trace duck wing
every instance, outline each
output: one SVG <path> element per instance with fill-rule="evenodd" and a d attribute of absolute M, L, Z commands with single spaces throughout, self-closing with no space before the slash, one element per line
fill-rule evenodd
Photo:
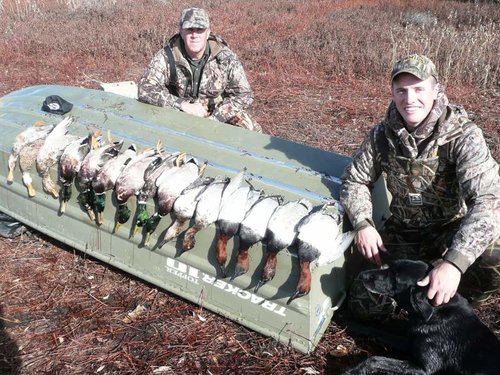
<path fill-rule="evenodd" d="M 137 194 L 143 186 L 145 182 L 144 179 L 144 172 L 151 162 L 158 156 L 154 150 L 148 150 L 136 156 L 130 160 L 118 177 L 115 184 L 115 190 L 117 199 L 119 204 L 125 203 L 133 195 Z"/>
<path fill-rule="evenodd" d="M 127 164 L 137 153 L 135 145 L 131 145 L 127 150 L 115 157 L 105 162 L 101 169 L 97 173 L 92 180 L 92 188 L 96 194 L 102 194 L 109 190 L 112 190 L 114 187 L 117 179 Z"/>
<path fill-rule="evenodd" d="M 304 199 L 292 201 L 278 207 L 274 212 L 269 221 L 266 234 L 267 240 L 267 245 L 266 250 L 276 252 L 290 246 L 294 241 L 297 236 L 296 226 L 310 211 L 312 208 L 312 204 L 308 201 Z"/>

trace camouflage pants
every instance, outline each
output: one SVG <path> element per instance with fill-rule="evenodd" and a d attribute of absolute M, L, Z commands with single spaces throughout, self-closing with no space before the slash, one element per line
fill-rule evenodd
<path fill-rule="evenodd" d="M 392 257 L 406 259 L 419 259 L 432 263 L 440 259 L 451 244 L 452 239 L 460 225 L 459 221 L 450 224 L 437 230 L 408 229 L 394 220 L 388 219 L 380 233 L 385 246 Z M 459 286 L 458 292 L 475 304 L 479 304 L 485 300 L 500 289 L 500 243 L 498 239 L 490 244 L 486 250 L 468 269 L 462 276 Z M 377 267 L 363 259 L 359 252 L 354 251 L 348 260 L 351 264 L 348 270 L 354 278 L 350 286 L 347 303 L 353 315 L 361 319 L 384 318 L 395 310 L 395 302 L 390 298 L 378 295 L 367 290 L 357 276 L 360 270 Z"/>
<path fill-rule="evenodd" d="M 256 122 L 258 121 L 253 120 L 247 112 L 240 112 L 235 116 L 231 118 L 228 122 L 229 124 L 237 126 L 261 133 L 262 133 L 262 129 L 260 125 Z"/>

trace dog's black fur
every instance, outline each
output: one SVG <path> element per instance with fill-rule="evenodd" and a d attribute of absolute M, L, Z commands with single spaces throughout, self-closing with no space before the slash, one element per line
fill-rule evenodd
<path fill-rule="evenodd" d="M 373 373 L 396 374 L 476 374 L 500 375 L 500 342 L 493 332 L 480 321 L 465 298 L 457 294 L 446 304 L 434 307 L 427 298 L 427 287 L 420 287 L 415 284 L 430 271 L 431 266 L 421 261 L 395 260 L 385 269 L 365 271 L 361 273 L 361 278 L 366 288 L 373 292 L 393 297 L 400 306 L 408 312 L 410 325 L 409 334 L 411 342 L 411 360 L 407 361 L 378 356 L 369 358 L 344 374 L 369 374 Z"/>

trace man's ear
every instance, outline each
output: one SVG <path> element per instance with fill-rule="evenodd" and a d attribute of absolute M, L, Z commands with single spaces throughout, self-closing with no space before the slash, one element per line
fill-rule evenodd
<path fill-rule="evenodd" d="M 411 287 L 410 290 L 410 303 L 412 307 L 419 316 L 427 323 L 431 318 L 434 312 L 434 306 L 432 306 L 426 294 L 427 288 Z"/>

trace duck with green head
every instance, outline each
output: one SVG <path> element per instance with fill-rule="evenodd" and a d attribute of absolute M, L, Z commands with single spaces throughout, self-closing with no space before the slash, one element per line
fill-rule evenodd
<path fill-rule="evenodd" d="M 157 191 L 157 187 L 156 182 L 159 176 L 169 173 L 168 171 L 174 167 L 180 167 L 183 163 L 186 154 L 177 152 L 173 154 L 160 157 L 156 159 L 149 165 L 144 174 L 145 183 L 138 194 L 138 200 L 136 222 L 133 230 L 131 236 L 132 237 L 146 224 L 150 217 L 146 205 L 147 201 L 155 196 Z"/>
<path fill-rule="evenodd" d="M 59 161 L 60 173 L 59 180 L 62 185 L 60 192 L 61 203 L 60 210 L 61 214 L 65 212 L 66 203 L 70 200 L 72 193 L 72 184 L 80 169 L 84 158 L 91 150 L 97 147 L 97 139 L 102 133 L 100 129 L 95 130 L 97 131 L 92 132 L 87 136 L 78 139 L 70 143 L 64 150 Z"/>
<path fill-rule="evenodd" d="M 127 205 L 127 201 L 133 196 L 139 193 L 145 182 L 144 179 L 144 175 L 145 171 L 152 162 L 160 157 L 157 150 L 149 148 L 133 157 L 123 169 L 116 181 L 115 186 L 115 192 L 118 206 L 116 216 L 116 221 L 114 229 L 115 234 L 119 230 L 120 226 L 128 221 L 131 215 L 131 211 Z"/>
<path fill-rule="evenodd" d="M 97 224 L 101 226 L 104 222 L 103 215 L 106 203 L 106 191 L 112 190 L 114 187 L 117 179 L 129 161 L 137 154 L 136 150 L 136 146 L 133 144 L 116 157 L 109 160 L 104 164 L 100 170 L 94 177 L 92 181 L 92 189 L 94 192 L 93 208 L 96 214 Z"/>
<path fill-rule="evenodd" d="M 94 191 L 92 188 L 92 182 L 94 178 L 99 172 L 107 161 L 117 157 L 124 141 L 119 141 L 104 145 L 90 151 L 84 159 L 76 180 L 81 192 L 78 197 L 78 201 L 87 212 L 91 220 L 95 220 L 95 215 L 93 209 L 94 195 Z"/>

